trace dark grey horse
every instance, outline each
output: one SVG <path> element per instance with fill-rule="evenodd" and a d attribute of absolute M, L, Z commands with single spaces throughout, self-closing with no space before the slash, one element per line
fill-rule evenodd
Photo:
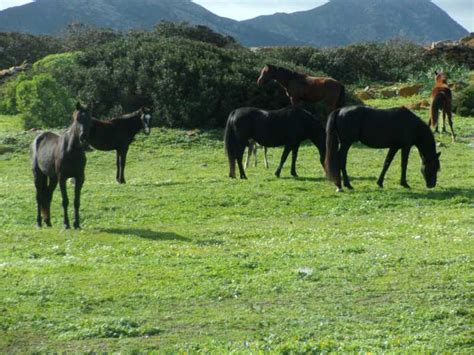
<path fill-rule="evenodd" d="M 397 151 L 402 150 L 402 162 L 401 185 L 409 189 L 406 177 L 408 159 L 412 146 L 417 146 L 422 160 L 422 172 L 428 188 L 432 188 L 436 186 L 438 172 L 440 168 L 439 157 L 441 153 L 436 153 L 436 146 L 433 134 L 428 126 L 417 116 L 406 108 L 396 108 L 383 110 L 360 106 L 353 106 L 336 110 L 331 113 L 327 125 L 327 144 L 325 166 L 328 178 L 336 184 L 338 191 L 342 191 L 341 180 L 341 171 L 345 188 L 352 189 L 346 169 L 348 151 L 353 143 L 358 141 L 372 148 L 390 148 L 377 184 L 382 188 L 386 173 Z"/>
<path fill-rule="evenodd" d="M 43 133 L 36 137 L 32 145 L 33 154 L 32 159 L 33 176 L 36 189 L 37 211 L 37 225 L 41 228 L 43 219 L 47 226 L 51 226 L 50 206 L 54 190 L 59 182 L 62 198 L 62 204 L 64 212 L 64 225 L 66 229 L 70 228 L 68 213 L 68 200 L 66 184 L 68 178 L 75 178 L 74 215 L 74 228 L 79 230 L 80 226 L 79 210 L 80 206 L 80 196 L 85 177 L 86 156 L 84 150 L 87 146 L 91 120 L 91 114 L 89 110 L 83 107 L 78 103 L 73 114 L 73 122 L 64 134 L 60 135 L 49 132 Z"/>
<path fill-rule="evenodd" d="M 292 152 L 292 159 L 291 172 L 292 176 L 297 177 L 296 162 L 300 145 L 303 141 L 309 139 L 318 149 L 320 156 L 320 161 L 323 166 L 326 146 L 325 145 L 326 134 L 321 122 L 307 111 L 297 107 L 291 107 L 280 110 L 266 111 L 255 108 L 239 108 L 231 113 L 227 122 L 224 139 L 230 167 L 229 177 L 235 178 L 235 163 L 237 162 L 240 173 L 240 178 L 246 179 L 243 163 L 243 152 L 251 139 L 264 147 L 273 147 L 284 146 L 284 150 L 278 167 L 275 173 L 276 177 L 280 177 L 283 166 L 290 152 Z"/>

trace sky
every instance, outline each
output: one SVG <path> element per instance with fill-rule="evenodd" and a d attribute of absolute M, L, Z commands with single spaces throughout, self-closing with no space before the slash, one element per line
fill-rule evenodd
<path fill-rule="evenodd" d="M 292 12 L 306 10 L 314 8 L 328 2 L 327 0 L 192 0 L 218 15 L 239 20 L 247 19 L 266 14 L 272 14 L 276 12 Z M 443 9 L 454 19 L 471 32 L 474 32 L 474 0 L 431 0 L 436 4 Z M 30 2 L 29 0 L 0 0 L 0 10 L 14 6 L 18 6 Z"/>

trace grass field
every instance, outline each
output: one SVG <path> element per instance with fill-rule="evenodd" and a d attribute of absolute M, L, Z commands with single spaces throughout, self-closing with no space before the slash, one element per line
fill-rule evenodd
<path fill-rule="evenodd" d="M 282 150 L 270 149 L 270 171 L 261 164 L 248 170 L 249 181 L 227 179 L 228 168 L 221 139 L 222 132 L 210 131 L 189 137 L 181 130 L 155 129 L 150 137 L 140 136 L 130 150 L 125 186 L 116 185 L 113 153 L 89 152 L 82 202 L 82 231 L 63 231 L 59 190 L 53 198 L 53 229 L 35 229 L 35 199 L 27 147 L 34 134 L 20 132 L 19 118 L 0 116 L 0 343 L 0 352 L 79 351 L 198 351 L 225 352 L 269 351 L 322 352 L 336 351 L 405 352 L 474 352 L 473 319 L 473 276 L 474 118 L 454 117 L 459 140 L 451 145 L 449 134 L 439 136 L 442 168 L 436 189 L 427 190 L 419 170 L 420 161 L 416 148 L 411 153 L 408 175 L 411 191 L 399 186 L 400 158 L 398 154 L 388 173 L 384 191 L 375 186 L 386 152 L 355 145 L 350 152 L 348 170 L 356 191 L 337 194 L 334 186 L 326 181 L 313 146 L 302 148 L 298 165 L 299 179 L 290 178 L 288 163 L 280 180 L 272 175 Z M 369 102 L 383 108 L 411 102 L 418 98 Z M 418 111 L 427 121 L 427 111 Z"/>

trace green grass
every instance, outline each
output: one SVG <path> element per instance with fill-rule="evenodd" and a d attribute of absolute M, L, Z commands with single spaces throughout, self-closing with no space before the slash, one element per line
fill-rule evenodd
<path fill-rule="evenodd" d="M 473 187 L 474 177 L 473 118 L 454 118 L 460 142 L 451 145 L 449 134 L 439 136 L 442 154 L 438 187 L 427 191 L 420 173 L 417 149 L 412 150 L 408 174 L 411 191 L 399 187 L 400 157 L 396 158 L 387 176 L 384 191 L 377 188 L 376 183 L 386 152 L 355 146 L 350 150 L 348 170 L 356 191 L 339 194 L 325 179 L 314 148 L 308 145 L 302 148 L 298 165 L 299 179 L 290 178 L 288 163 L 280 180 L 272 176 L 282 149 L 270 149 L 270 171 L 261 166 L 248 168 L 248 181 L 230 180 L 219 131 L 205 132 L 190 138 L 183 131 L 155 129 L 150 137 L 141 136 L 131 148 L 126 174 L 128 185 L 120 186 L 114 182 L 114 154 L 96 151 L 88 154 L 87 176 L 82 199 L 83 231 L 63 231 L 59 191 L 55 192 L 53 203 L 53 229 L 35 229 L 35 200 L 27 148 L 34 134 L 19 132 L 13 118 L 0 117 L 0 138 L 11 149 L 0 154 L 0 352 L 75 351 L 199 351 L 223 352 L 274 351 L 318 352 L 341 351 L 402 352 L 473 352 Z M 380 107 L 407 104 L 414 100 L 376 100 L 369 103 Z M 427 110 L 418 112 L 427 121 Z"/>

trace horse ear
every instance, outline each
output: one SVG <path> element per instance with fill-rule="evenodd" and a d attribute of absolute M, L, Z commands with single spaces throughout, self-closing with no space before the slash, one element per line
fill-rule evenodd
<path fill-rule="evenodd" d="M 76 110 L 81 110 L 82 108 L 82 106 L 80 102 L 77 102 L 75 108 L 76 106 Z"/>
<path fill-rule="evenodd" d="M 434 74 L 437 76 L 439 74 L 438 69 L 437 71 L 436 69 Z"/>

